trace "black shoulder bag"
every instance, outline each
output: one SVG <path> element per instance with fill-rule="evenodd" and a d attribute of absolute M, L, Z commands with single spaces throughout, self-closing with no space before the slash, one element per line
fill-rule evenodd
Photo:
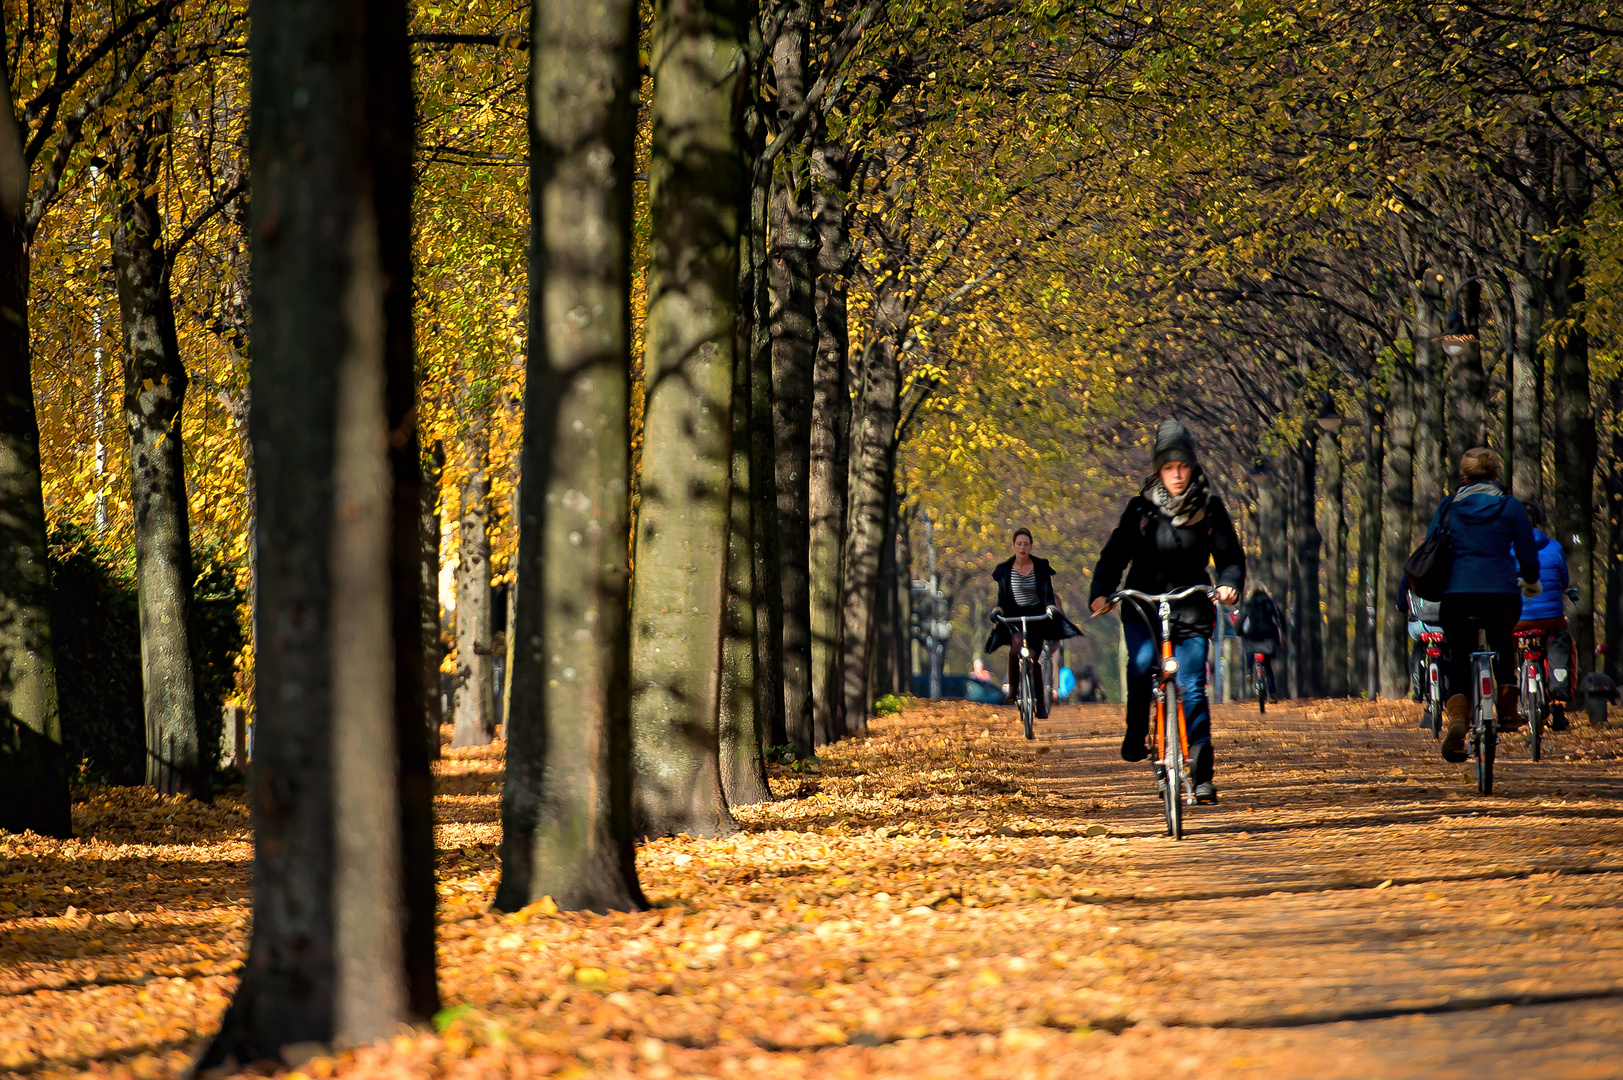
<path fill-rule="evenodd" d="M 1449 522 L 1453 499 L 1452 494 L 1445 503 L 1437 529 L 1418 546 L 1405 563 L 1404 570 L 1413 594 L 1425 600 L 1440 600 L 1449 586 L 1454 558 Z"/>

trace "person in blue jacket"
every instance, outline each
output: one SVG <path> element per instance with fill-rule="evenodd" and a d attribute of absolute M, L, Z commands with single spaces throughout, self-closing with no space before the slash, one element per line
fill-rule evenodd
<path fill-rule="evenodd" d="M 1561 544 L 1543 531 L 1544 520 L 1541 508 L 1536 504 L 1528 504 L 1526 508 L 1538 550 L 1540 593 L 1523 600 L 1520 619 L 1513 631 L 1541 630 L 1546 633 L 1545 645 L 1548 664 L 1548 685 L 1551 727 L 1557 731 L 1567 730 L 1569 725 L 1565 712 L 1566 703 L 1570 701 L 1572 674 L 1572 641 L 1562 601 L 1571 584 Z"/>
<path fill-rule="evenodd" d="M 1428 537 L 1436 532 L 1446 512 L 1453 555 L 1450 582 L 1441 600 L 1440 621 L 1450 646 L 1448 686 L 1452 689 L 1471 686 L 1471 660 L 1481 630 L 1485 630 L 1489 646 L 1496 654 L 1495 673 L 1500 682 L 1495 706 L 1500 727 L 1507 728 L 1518 724 L 1516 670 L 1512 631 L 1521 616 L 1523 598 L 1540 595 L 1539 558 L 1532 525 L 1523 504 L 1500 486 L 1501 465 L 1498 455 L 1486 448 L 1471 448 L 1460 458 L 1461 486 L 1439 505 L 1428 530 Z M 1464 762 L 1470 703 L 1466 694 L 1456 693 L 1445 701 L 1446 729 L 1441 741 L 1442 758 L 1451 762 Z"/>

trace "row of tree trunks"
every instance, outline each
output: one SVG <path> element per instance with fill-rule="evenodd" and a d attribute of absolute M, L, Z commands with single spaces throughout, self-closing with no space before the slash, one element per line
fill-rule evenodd
<path fill-rule="evenodd" d="M 1377 594 L 1381 517 L 1381 486 L 1384 454 L 1382 420 L 1373 378 L 1364 394 L 1364 462 L 1361 479 L 1357 531 L 1359 543 L 1354 619 L 1353 667 L 1351 687 L 1375 698 L 1381 694 L 1379 675 L 1379 598 Z"/>
<path fill-rule="evenodd" d="M 1288 616 L 1290 609 L 1290 588 L 1287 538 L 1289 534 L 1284 505 L 1285 493 L 1279 480 L 1279 458 L 1255 475 L 1257 487 L 1256 533 L 1259 538 L 1259 563 L 1254 572 L 1256 578 L 1266 589 L 1281 611 Z M 1294 663 L 1294 652 L 1288 650 L 1274 661 L 1274 672 L 1277 686 L 1282 689 L 1291 685 L 1290 673 Z M 1281 627 L 1290 641 L 1291 626 Z"/>
<path fill-rule="evenodd" d="M 1323 692 L 1333 697 L 1345 697 L 1349 690 L 1347 544 L 1348 529 L 1345 516 L 1343 458 L 1339 431 L 1324 431 L 1319 438 L 1319 454 L 1324 476 L 1324 494 L 1325 522 L 1323 528 L 1326 591 L 1324 598 L 1325 623 Z"/>
<path fill-rule="evenodd" d="M 436 1011 L 430 773 L 422 732 L 420 470 L 416 433 L 410 242 L 412 103 L 405 9 L 371 0 L 268 0 L 255 6 L 252 70 L 254 328 L 256 333 L 252 424 L 258 495 L 257 731 L 251 803 L 256 831 L 253 928 L 242 981 L 200 1067 L 274 1059 L 283 1046 L 303 1042 L 361 1043 L 385 1036 Z"/>
<path fill-rule="evenodd" d="M 631 247 L 637 72 L 637 5 L 631 0 L 536 6 L 532 23 L 529 333 L 519 499 L 519 546 L 514 613 L 508 629 L 513 660 L 502 809 L 501 879 L 495 906 L 511 912 L 548 895 L 564 909 L 633 910 L 645 905 L 635 870 L 631 789 L 629 566 L 630 491 Z"/>
<path fill-rule="evenodd" d="M 1311 437 L 1305 434 L 1293 454 L 1286 457 L 1297 469 L 1291 491 L 1292 591 L 1294 668 L 1296 696 L 1318 696 L 1324 693 L 1324 646 L 1319 583 L 1321 537 L 1317 522 L 1317 448 Z"/>

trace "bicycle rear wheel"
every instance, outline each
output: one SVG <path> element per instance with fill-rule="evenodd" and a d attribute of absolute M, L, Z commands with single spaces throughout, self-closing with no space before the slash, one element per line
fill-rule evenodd
<path fill-rule="evenodd" d="M 1479 723 L 1475 731 L 1478 789 L 1480 794 L 1490 796 L 1493 792 L 1493 774 L 1496 755 L 1496 734 L 1492 726 Z"/>
<path fill-rule="evenodd" d="M 1021 663 L 1021 684 L 1019 698 L 1019 706 L 1024 735 L 1027 740 L 1034 740 L 1035 692 L 1029 663 Z"/>
<path fill-rule="evenodd" d="M 1168 833 L 1172 838 L 1181 840 L 1183 835 L 1183 774 L 1185 766 L 1178 727 L 1176 692 L 1170 680 L 1163 690 L 1166 756 L 1165 783 L 1163 794 Z"/>
<path fill-rule="evenodd" d="M 1531 756 L 1533 761 L 1540 761 L 1542 756 L 1542 743 L 1545 707 L 1541 693 L 1535 687 L 1528 702 L 1529 718 L 1529 732 Z"/>

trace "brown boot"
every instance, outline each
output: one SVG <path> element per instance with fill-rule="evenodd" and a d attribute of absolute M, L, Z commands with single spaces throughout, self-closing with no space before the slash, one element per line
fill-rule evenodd
<path fill-rule="evenodd" d="M 1444 731 L 1441 742 L 1441 753 L 1444 760 L 1453 763 L 1463 762 L 1467 759 L 1466 742 L 1469 725 L 1468 717 L 1470 706 L 1468 698 L 1462 694 L 1456 694 L 1446 701 L 1444 707 Z"/>

